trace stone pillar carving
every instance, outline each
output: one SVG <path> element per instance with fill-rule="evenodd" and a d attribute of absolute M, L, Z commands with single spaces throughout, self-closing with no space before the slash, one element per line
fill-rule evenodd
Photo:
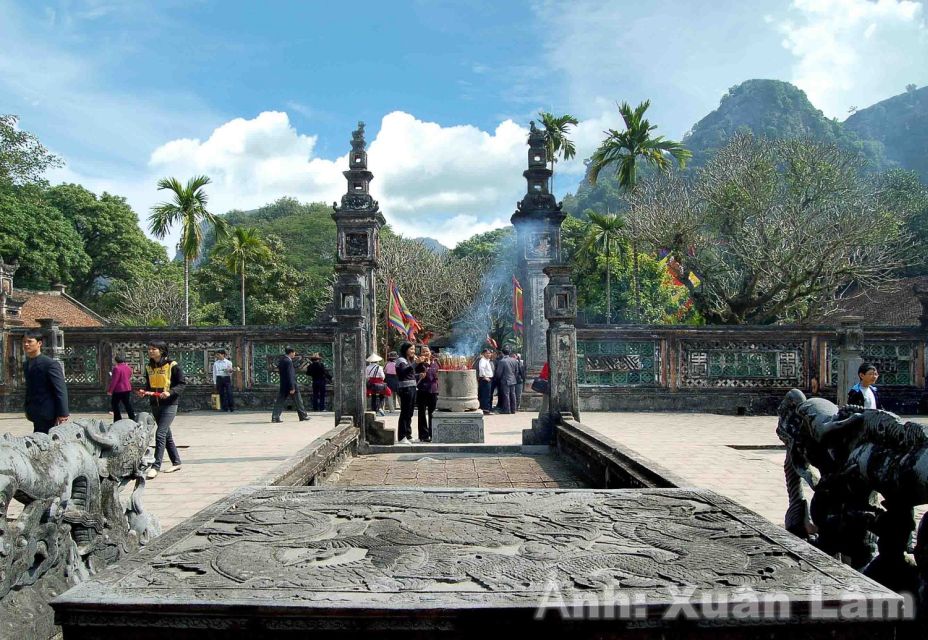
<path fill-rule="evenodd" d="M 335 319 L 336 327 L 333 357 L 334 363 L 334 378 L 333 401 L 336 425 L 345 416 L 351 417 L 356 427 L 362 426 L 365 407 L 365 386 L 364 371 L 367 345 L 365 311 L 367 293 L 365 268 L 360 265 L 340 264 L 335 267 L 336 272 L 335 295 Z"/>
<path fill-rule="evenodd" d="M 580 420 L 577 363 L 576 317 L 577 313 L 576 289 L 570 278 L 571 268 L 563 264 L 552 264 L 543 269 L 548 281 L 544 291 L 543 310 L 547 322 L 546 339 L 547 361 L 549 365 L 549 393 L 542 397 L 542 405 L 537 419 L 533 420 L 531 428 L 522 430 L 522 441 L 524 445 L 553 444 L 556 425 L 564 418 Z"/>
<path fill-rule="evenodd" d="M 842 318 L 840 326 L 837 331 L 837 343 L 836 353 L 838 360 L 838 366 L 836 383 L 838 405 L 843 405 L 847 403 L 847 395 L 850 388 L 859 380 L 857 372 L 863 361 L 863 351 L 864 333 L 862 325 L 863 318 L 858 316 L 847 316 Z"/>
<path fill-rule="evenodd" d="M 60 363 L 63 369 L 64 343 L 64 332 L 61 328 L 57 320 L 53 318 L 42 318 L 38 320 L 42 332 L 45 337 L 44 346 L 44 353 Z"/>
<path fill-rule="evenodd" d="M 922 309 L 919 321 L 922 329 L 928 329 L 928 282 L 917 282 L 913 287 L 914 293 L 920 304 Z"/>
<path fill-rule="evenodd" d="M 335 378 L 334 401 L 335 423 L 338 424 L 342 416 L 351 416 L 357 428 L 363 424 L 365 380 L 363 376 L 366 356 L 375 350 L 376 284 L 375 272 L 380 256 L 379 232 L 385 221 L 378 204 L 369 194 L 369 185 L 374 175 L 367 169 L 367 156 L 363 122 L 358 122 L 358 129 L 352 133 L 349 169 L 343 172 L 348 184 L 347 193 L 341 197 L 341 204 L 333 203 L 333 218 L 336 223 L 337 235 L 335 301 L 336 341 L 334 359 Z"/>
<path fill-rule="evenodd" d="M 559 227 L 566 215 L 549 190 L 551 171 L 548 167 L 548 161 L 543 131 L 537 129 L 532 121 L 530 128 L 528 158 L 528 168 L 523 174 L 527 181 L 527 194 L 517 205 L 517 210 L 511 219 L 517 234 L 519 280 L 523 289 L 524 321 L 524 353 L 528 377 L 536 376 L 548 358 L 545 341 L 547 326 L 544 309 L 544 291 L 549 279 L 544 270 L 548 265 L 560 263 L 561 240 Z"/>
<path fill-rule="evenodd" d="M 577 311 L 576 288 L 571 281 L 571 268 L 563 264 L 548 265 L 544 270 L 549 279 L 544 294 L 544 311 L 548 324 L 546 338 L 550 376 L 550 391 L 547 420 L 555 425 L 562 415 L 570 415 L 576 420 L 580 420 L 577 374 L 577 343 L 575 326 Z"/>

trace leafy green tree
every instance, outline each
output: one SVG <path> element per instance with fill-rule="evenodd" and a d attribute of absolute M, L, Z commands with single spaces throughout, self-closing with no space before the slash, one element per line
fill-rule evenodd
<path fill-rule="evenodd" d="M 471 236 L 471 237 L 458 243 L 451 251 L 452 255 L 461 258 L 475 257 L 484 260 L 491 260 L 500 254 L 500 248 L 504 243 L 511 242 L 515 236 L 515 231 L 512 226 L 508 226 Z"/>
<path fill-rule="evenodd" d="M 63 184 L 48 189 L 45 194 L 47 201 L 61 212 L 79 234 L 83 247 L 91 262 L 88 272 L 72 284 L 71 291 L 75 296 L 90 305 L 106 307 L 106 294 L 119 282 L 137 281 L 151 276 L 157 268 L 166 263 L 168 259 L 165 249 L 158 243 L 146 237 L 139 226 L 137 217 L 124 198 L 105 193 L 98 197 L 80 185 L 72 184 Z M 104 312 L 110 309 L 102 308 Z"/>
<path fill-rule="evenodd" d="M 551 166 L 551 179 L 549 192 L 553 193 L 554 181 L 554 166 L 559 157 L 566 161 L 576 155 L 576 149 L 574 143 L 567 137 L 570 132 L 569 127 L 578 125 L 578 119 L 570 114 L 564 114 L 560 116 L 555 116 L 548 112 L 542 111 L 538 113 L 545 131 L 545 140 L 547 156 Z"/>
<path fill-rule="evenodd" d="M 606 320 L 607 324 L 612 322 L 611 292 L 612 254 L 618 252 L 620 256 L 623 252 L 625 233 L 625 221 L 616 214 L 601 214 L 590 211 L 587 215 L 589 222 L 583 247 L 584 253 L 597 249 L 601 250 L 604 254 L 606 267 Z"/>
<path fill-rule="evenodd" d="M 252 324 L 265 325 L 282 325 L 302 323 L 301 294 L 308 286 L 307 277 L 283 260 L 283 239 L 268 234 L 264 239 L 268 252 L 265 259 L 245 260 L 245 293 L 248 304 L 248 319 Z M 230 318 L 241 317 L 241 290 L 242 278 L 230 269 L 227 262 L 229 254 L 224 250 L 225 241 L 221 239 L 213 248 L 193 275 L 194 289 L 206 308 L 203 314 L 203 320 L 215 324 L 228 324 Z M 308 312 L 309 317 L 314 317 L 318 309 L 313 309 Z M 331 288 L 327 293 L 331 300 Z"/>
<path fill-rule="evenodd" d="M 928 186 L 921 182 L 916 172 L 896 169 L 883 174 L 877 179 L 880 187 L 882 203 L 885 209 L 905 217 L 907 233 L 911 236 L 915 248 L 928 246 Z M 901 275 L 909 277 L 928 275 L 928 264 L 923 260 L 911 259 L 906 262 L 901 271 Z"/>
<path fill-rule="evenodd" d="M 665 139 L 663 136 L 653 136 L 651 132 L 658 128 L 643 117 L 650 105 L 650 101 L 646 100 L 633 110 L 628 103 L 622 102 L 618 108 L 626 128 L 622 131 L 611 129 L 607 130 L 605 139 L 591 157 L 588 176 L 591 183 L 595 184 L 601 171 L 611 165 L 615 165 L 619 184 L 628 194 L 634 191 L 638 183 L 638 162 L 642 161 L 664 172 L 671 166 L 672 157 L 682 170 L 692 155 L 680 142 Z M 638 284 L 639 261 L 636 243 L 633 235 L 632 251 L 636 286 L 635 305 L 636 313 L 640 314 L 640 288 Z"/>
<path fill-rule="evenodd" d="M 235 227 L 230 234 L 220 240 L 216 247 L 217 251 L 225 257 L 225 265 L 233 273 L 240 275 L 241 281 L 241 325 L 246 326 L 246 296 L 245 292 L 246 276 L 246 265 L 252 262 L 271 261 L 271 251 L 256 229 L 252 228 Z"/>
<path fill-rule="evenodd" d="M 18 129 L 18 116 L 0 113 L 0 182 L 8 182 L 19 185 L 39 182 L 47 169 L 62 166 L 64 161 L 47 150 L 33 134 Z"/>
<path fill-rule="evenodd" d="M 201 175 L 192 178 L 184 185 L 175 178 L 163 178 L 158 183 L 158 189 L 171 191 L 172 201 L 161 203 L 153 207 L 149 219 L 149 229 L 158 239 L 163 239 L 175 223 L 182 225 L 179 247 L 184 259 L 184 283 L 185 303 L 184 322 L 186 326 L 190 324 L 190 263 L 199 257 L 203 238 L 203 223 L 220 230 L 225 228 L 225 222 L 205 209 L 209 197 L 203 188 L 210 183 L 209 177 Z"/>
<path fill-rule="evenodd" d="M 71 286 L 83 282 L 91 266 L 91 261 L 84 249 L 81 237 L 69 222 L 45 197 L 45 192 L 41 184 L 16 185 L 8 181 L 0 180 L 0 255 L 7 263 L 18 262 L 19 266 L 16 275 L 17 286 L 26 289 L 47 290 L 51 285 L 59 282 Z"/>
<path fill-rule="evenodd" d="M 642 314 L 637 318 L 634 312 L 634 280 L 630 257 L 631 249 L 627 238 L 618 238 L 616 250 L 607 259 L 600 245 L 588 246 L 590 223 L 568 215 L 562 225 L 562 248 L 565 259 L 573 268 L 573 280 L 577 288 L 578 307 L 587 318 L 606 317 L 607 302 L 612 309 L 610 322 L 641 322 L 658 324 L 700 323 L 699 316 L 692 307 L 686 288 L 675 284 L 668 274 L 665 262 L 656 260 L 645 254 L 640 255 L 640 280 L 642 300 Z M 612 283 L 608 295 L 603 285 L 603 271 L 609 272 Z"/>

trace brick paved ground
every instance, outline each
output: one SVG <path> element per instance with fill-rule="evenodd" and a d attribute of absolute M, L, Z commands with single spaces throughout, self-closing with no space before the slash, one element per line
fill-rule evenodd
<path fill-rule="evenodd" d="M 427 453 L 419 454 L 411 453 L 370 455 L 353 459 L 345 470 L 329 483 L 340 486 L 405 486 L 438 487 L 537 488 L 576 488 L 584 486 L 565 466 L 549 455 L 482 455 Z"/>

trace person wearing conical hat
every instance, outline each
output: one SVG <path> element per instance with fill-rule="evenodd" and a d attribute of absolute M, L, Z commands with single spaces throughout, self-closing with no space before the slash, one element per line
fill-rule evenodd
<path fill-rule="evenodd" d="M 382 406 L 385 396 L 391 392 L 386 384 L 384 370 L 380 363 L 382 359 L 378 354 L 374 353 L 367 358 L 367 366 L 365 370 L 366 380 L 366 390 L 367 396 L 371 398 L 371 410 L 380 416 L 385 415 Z"/>

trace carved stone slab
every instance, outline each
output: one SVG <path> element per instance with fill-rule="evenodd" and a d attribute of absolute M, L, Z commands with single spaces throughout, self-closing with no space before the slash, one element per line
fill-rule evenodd
<path fill-rule="evenodd" d="M 66 638 L 275 638 L 364 631 L 442 633 L 444 637 L 464 637 L 479 630 L 482 637 L 500 637 L 518 630 L 544 637 L 570 630 L 572 637 L 604 637 L 603 630 L 636 638 L 760 638 L 756 622 L 739 621 L 727 603 L 710 622 L 663 619 L 681 593 L 727 600 L 749 592 L 759 599 L 780 594 L 789 602 L 789 618 L 763 624 L 763 638 L 890 637 L 893 622 L 876 626 L 843 619 L 795 626 L 812 618 L 817 607 L 833 607 L 850 594 L 859 601 L 898 604 L 901 598 L 731 501 L 708 491 L 683 489 L 613 490 L 454 490 L 251 487 L 240 490 L 170 531 L 143 550 L 52 602 Z M 568 607 L 603 593 L 641 603 L 639 618 L 612 620 L 565 620 L 557 611 L 537 612 L 545 597 L 560 597 Z"/>
<path fill-rule="evenodd" d="M 481 443 L 485 442 L 484 433 L 484 417 L 482 412 L 437 412 L 433 413 L 432 442 L 437 443 Z"/>

